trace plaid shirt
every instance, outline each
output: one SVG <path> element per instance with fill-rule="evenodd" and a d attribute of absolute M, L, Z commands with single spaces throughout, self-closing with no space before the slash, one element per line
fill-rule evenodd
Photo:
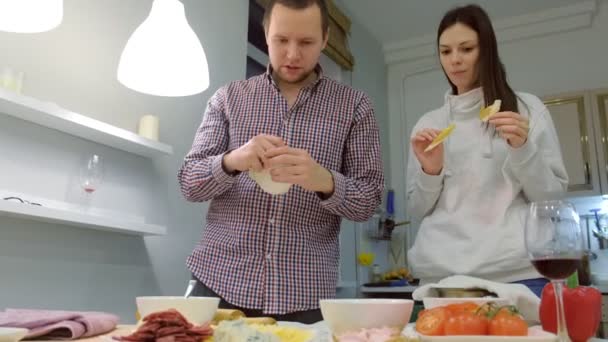
<path fill-rule="evenodd" d="M 244 81 L 233 82 L 219 89 L 209 101 L 203 120 L 196 134 L 191 151 L 186 156 L 178 177 L 183 195 L 190 201 L 200 202 L 211 200 L 202 239 L 187 260 L 187 266 L 196 277 L 230 303 L 245 308 L 262 310 L 267 314 L 282 314 L 319 308 L 319 299 L 335 297 L 338 276 L 340 223 L 342 217 L 355 221 L 367 221 L 379 204 L 384 186 L 378 130 L 371 103 L 365 94 L 323 76 L 321 69 L 317 66 L 318 80 L 302 89 L 291 109 L 270 75 L 271 71 Z M 246 172 L 230 175 L 222 167 L 222 158 L 227 151 L 237 149 L 259 133 L 282 137 L 288 146 L 307 150 L 316 161 L 332 173 L 335 187 L 333 195 L 323 200 L 315 193 L 294 185 L 285 195 L 273 196 L 262 191 Z"/>

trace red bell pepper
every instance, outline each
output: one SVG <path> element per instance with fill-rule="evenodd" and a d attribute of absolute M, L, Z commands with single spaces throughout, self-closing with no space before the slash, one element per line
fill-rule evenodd
<path fill-rule="evenodd" d="M 591 287 L 581 286 L 571 288 L 564 287 L 563 292 L 565 318 L 569 336 L 573 342 L 585 342 L 590 338 L 595 336 L 601 320 L 601 316 L 602 294 L 596 289 Z M 550 283 L 543 288 L 539 313 L 542 327 L 545 331 L 557 333 L 557 314 L 555 297 L 553 285 Z"/>

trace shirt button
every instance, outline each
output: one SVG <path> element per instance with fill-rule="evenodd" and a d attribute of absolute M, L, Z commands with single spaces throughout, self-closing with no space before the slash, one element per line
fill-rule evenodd
<path fill-rule="evenodd" d="M 272 255 L 269 253 L 267 255 L 266 253 L 266 258 L 267 260 L 271 260 Z"/>
<path fill-rule="evenodd" d="M 275 223 L 275 219 L 274 218 L 270 218 L 272 219 L 269 219 L 269 223 L 272 225 L 276 224 Z"/>

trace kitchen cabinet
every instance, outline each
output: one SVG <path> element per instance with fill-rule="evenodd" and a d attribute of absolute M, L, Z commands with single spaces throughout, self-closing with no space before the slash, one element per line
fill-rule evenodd
<path fill-rule="evenodd" d="M 599 167 L 598 168 L 600 182 L 601 194 L 604 195 L 608 194 L 608 89 L 600 89 L 591 92 L 592 103 L 594 115 L 594 124 L 596 140 L 595 141 L 597 149 L 598 163 Z"/>
<path fill-rule="evenodd" d="M 605 106 L 608 100 L 608 92 L 594 91 L 581 91 L 550 96 L 543 99 L 550 112 L 556 129 L 565 166 L 569 177 L 568 194 L 571 197 L 596 196 L 608 193 L 607 169 L 608 153 Z"/>

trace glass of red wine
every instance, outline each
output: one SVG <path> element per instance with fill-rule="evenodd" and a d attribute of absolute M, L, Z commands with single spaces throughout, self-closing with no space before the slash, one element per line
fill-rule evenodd
<path fill-rule="evenodd" d="M 80 172 L 80 184 L 85 193 L 89 195 L 96 191 L 100 185 L 103 179 L 103 162 L 101 156 L 95 154 L 91 154 L 85 161 L 81 167 Z"/>
<path fill-rule="evenodd" d="M 551 280 L 555 291 L 557 310 L 557 329 L 558 341 L 569 341 L 565 318 L 562 294 L 566 279 L 575 272 L 584 252 L 583 237 L 578 215 L 574 207 L 571 203 L 561 200 L 541 201 L 530 203 L 525 225 L 525 238 L 527 251 L 533 265 L 540 274 Z"/>

